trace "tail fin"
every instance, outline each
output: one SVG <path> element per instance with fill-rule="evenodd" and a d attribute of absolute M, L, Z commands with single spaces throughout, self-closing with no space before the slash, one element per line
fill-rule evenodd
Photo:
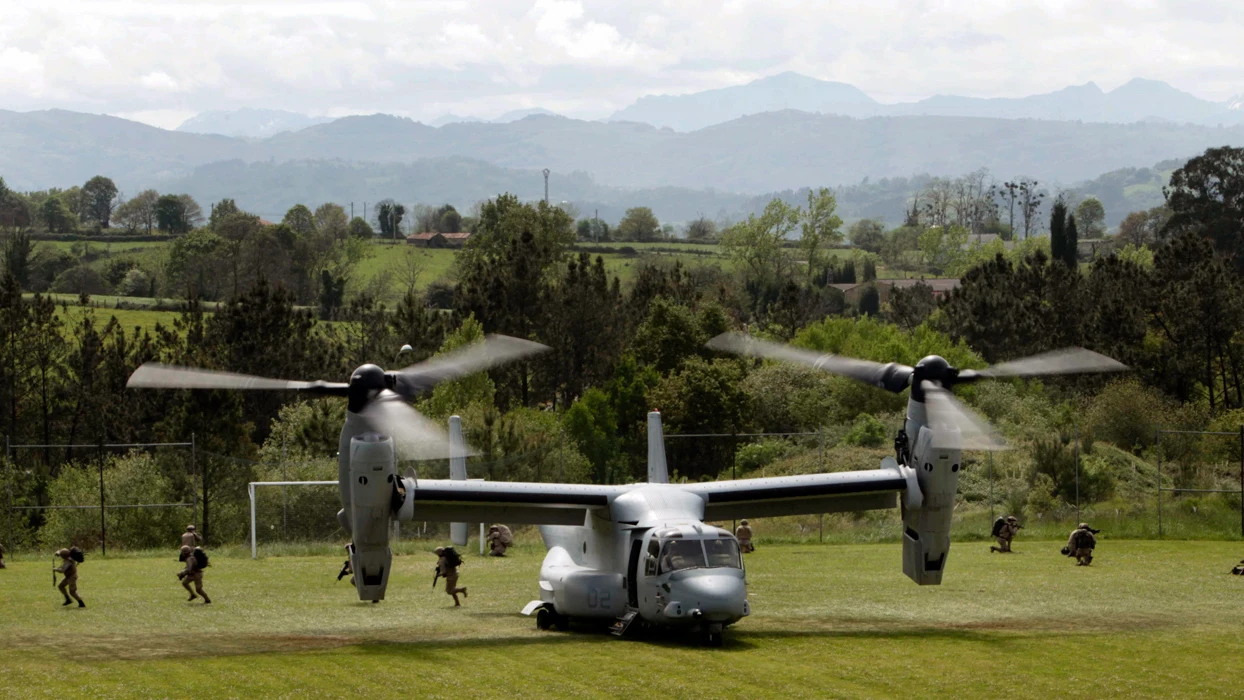
<path fill-rule="evenodd" d="M 460 416 L 454 415 L 449 418 L 450 463 L 449 468 L 451 480 L 467 480 L 466 457 L 465 441 L 463 435 Z M 469 532 L 467 523 L 451 523 L 450 529 L 451 541 L 458 546 L 465 546 L 468 541 Z"/>
<path fill-rule="evenodd" d="M 648 458 L 648 483 L 669 483 L 669 479 L 664 446 L 663 430 L 659 411 L 654 411 L 647 414 Z"/>

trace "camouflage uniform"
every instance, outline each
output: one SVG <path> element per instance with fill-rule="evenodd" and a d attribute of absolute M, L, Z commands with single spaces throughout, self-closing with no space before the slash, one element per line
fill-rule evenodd
<path fill-rule="evenodd" d="M 202 544 L 203 541 L 201 535 L 198 534 L 194 525 L 193 524 L 187 526 L 186 530 L 181 537 L 181 543 L 182 547 L 188 547 L 193 548 Z"/>
<path fill-rule="evenodd" d="M 1235 566 L 1231 571 L 1232 575 L 1244 575 L 1244 560 L 1242 560 L 1239 565 Z"/>
<path fill-rule="evenodd" d="M 5 549 L 1 543 L 0 545 L 0 569 L 6 569 L 6 564 L 4 558 L 5 553 Z"/>
<path fill-rule="evenodd" d="M 459 575 L 457 566 L 450 567 L 444 553 L 448 548 L 437 547 L 435 552 L 438 556 L 437 569 L 439 575 L 445 579 L 445 593 L 453 597 L 456 607 L 461 605 L 458 595 L 460 593 L 467 598 L 467 587 L 457 587 Z"/>
<path fill-rule="evenodd" d="M 991 552 L 1008 553 L 1012 552 L 1011 543 L 1019 528 L 1017 520 L 1014 516 L 1008 516 L 995 539 L 999 545 L 990 547 Z"/>
<path fill-rule="evenodd" d="M 513 545 L 513 538 L 512 533 L 508 527 L 504 525 L 497 524 L 490 527 L 487 539 L 490 547 L 490 556 L 505 556 L 506 549 Z"/>
<path fill-rule="evenodd" d="M 1082 523 L 1070 534 L 1067 546 L 1070 556 L 1074 556 L 1077 560 L 1077 566 L 1087 566 L 1091 564 L 1096 541 L 1093 532 L 1088 524 Z"/>
<path fill-rule="evenodd" d="M 77 593 L 78 563 L 72 559 L 68 549 L 60 549 L 56 554 L 62 558 L 62 565 L 53 570 L 64 575 L 58 587 L 64 597 L 64 605 L 72 605 L 71 597 L 78 602 L 78 607 L 82 608 L 86 607 L 84 602 Z"/>
<path fill-rule="evenodd" d="M 739 542 L 741 552 L 746 553 L 753 552 L 755 548 L 752 543 L 752 531 L 747 520 L 741 520 L 740 525 L 736 528 L 735 535 Z"/>
<path fill-rule="evenodd" d="M 182 546 L 181 553 L 186 566 L 177 576 L 189 594 L 188 601 L 192 601 L 197 597 L 201 596 L 206 604 L 210 604 L 211 600 L 203 588 L 203 570 L 199 565 L 198 557 L 194 556 L 195 551 L 202 552 L 201 548 L 196 547 L 193 551 L 187 546 Z M 191 587 L 191 583 L 195 584 L 193 589 Z"/>

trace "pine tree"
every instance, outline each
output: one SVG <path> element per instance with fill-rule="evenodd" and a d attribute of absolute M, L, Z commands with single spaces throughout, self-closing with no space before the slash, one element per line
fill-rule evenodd
<path fill-rule="evenodd" d="M 1051 259 L 1056 260 L 1066 260 L 1066 230 L 1067 208 L 1061 197 L 1056 200 L 1051 208 L 1050 235 Z"/>
<path fill-rule="evenodd" d="M 1078 265 L 1078 232 L 1074 214 L 1069 214 L 1067 220 L 1064 238 L 1064 254 L 1063 259 L 1069 267 L 1074 268 Z"/>

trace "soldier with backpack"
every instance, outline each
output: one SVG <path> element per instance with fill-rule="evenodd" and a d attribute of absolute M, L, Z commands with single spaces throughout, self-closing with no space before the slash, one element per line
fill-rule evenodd
<path fill-rule="evenodd" d="M 84 602 L 77 593 L 78 570 L 78 564 L 84 562 L 84 553 L 76 546 L 69 549 L 60 549 L 56 553 L 62 560 L 62 566 L 53 568 L 53 578 L 55 586 L 55 573 L 61 573 L 63 577 L 58 587 L 64 598 L 63 606 L 71 605 L 74 599 L 78 602 L 78 608 L 86 608 Z"/>
<path fill-rule="evenodd" d="M 6 564 L 4 559 L 5 551 L 4 546 L 0 543 L 0 569 L 6 569 Z"/>
<path fill-rule="evenodd" d="M 511 531 L 507 526 L 500 524 L 494 524 L 489 529 L 487 540 L 490 547 L 489 556 L 504 556 L 507 549 L 513 545 L 513 536 Z"/>
<path fill-rule="evenodd" d="M 208 556 L 200 547 L 196 547 L 192 550 L 188 545 L 182 545 L 181 554 L 186 565 L 184 569 L 177 574 L 183 586 L 189 594 L 188 601 L 192 601 L 201 596 L 206 604 L 210 604 L 211 600 L 203 588 L 203 570 L 209 566 Z M 192 582 L 195 588 L 191 588 Z"/>
<path fill-rule="evenodd" d="M 1091 564 L 1096 543 L 1095 535 L 1101 531 L 1093 529 L 1086 523 L 1081 523 L 1070 535 L 1067 545 L 1063 550 L 1065 554 L 1076 558 L 1078 566 L 1087 566 Z"/>
<path fill-rule="evenodd" d="M 1011 545 L 1013 538 L 1022 527 L 1019 525 L 1016 516 L 1009 515 L 1004 517 L 1000 517 L 994 522 L 991 534 L 996 540 L 999 545 L 990 547 L 990 552 L 1007 553 L 1012 552 Z"/>
<path fill-rule="evenodd" d="M 435 588 L 438 576 L 446 579 L 445 592 L 454 598 L 456 608 L 461 605 L 457 594 L 461 593 L 463 597 L 467 597 L 467 587 L 457 587 L 458 575 L 458 569 L 462 563 L 461 557 L 452 546 L 439 547 L 434 550 L 438 557 L 438 561 L 436 565 L 433 586 Z"/>

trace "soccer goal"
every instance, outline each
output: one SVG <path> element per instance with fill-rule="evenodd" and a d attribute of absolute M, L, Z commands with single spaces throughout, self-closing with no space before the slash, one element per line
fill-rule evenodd
<path fill-rule="evenodd" d="M 257 524 L 256 491 L 258 487 L 269 487 L 338 486 L 338 481 L 275 481 L 253 482 L 248 483 L 248 491 L 250 511 L 250 539 L 252 558 L 257 558 Z"/>

